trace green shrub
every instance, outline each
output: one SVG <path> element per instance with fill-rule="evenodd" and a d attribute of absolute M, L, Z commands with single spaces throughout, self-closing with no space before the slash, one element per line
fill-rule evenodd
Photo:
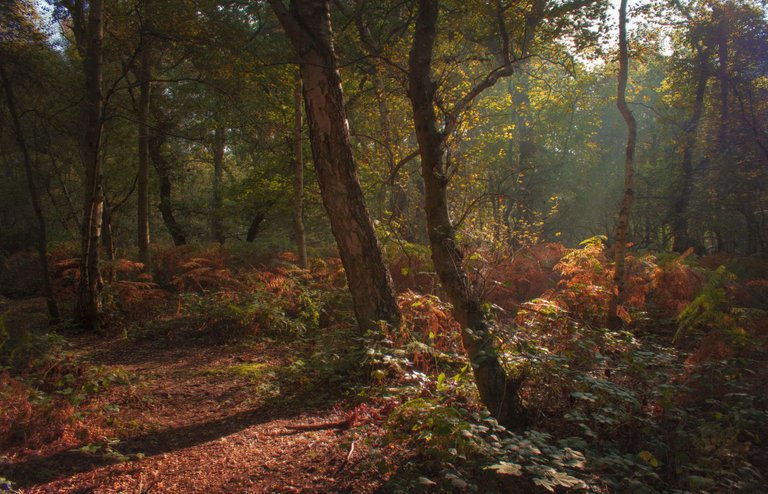
<path fill-rule="evenodd" d="M 54 331 L 45 332 L 14 327 L 8 328 L 5 316 L 0 316 L 0 366 L 6 366 L 20 371 L 39 364 L 44 361 L 61 352 L 65 343 L 65 339 Z"/>

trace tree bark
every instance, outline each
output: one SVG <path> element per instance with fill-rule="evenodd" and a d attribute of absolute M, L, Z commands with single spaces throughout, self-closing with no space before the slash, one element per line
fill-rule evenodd
<path fill-rule="evenodd" d="M 151 272 L 149 213 L 149 196 L 148 183 L 149 161 L 148 128 L 148 122 L 150 110 L 151 50 L 147 23 L 149 22 L 148 0 L 144 0 L 143 8 L 145 19 L 142 27 L 141 40 L 140 64 L 138 73 L 139 85 L 138 120 L 138 186 L 137 194 L 138 198 L 137 239 L 140 261 L 143 265 L 143 272 Z"/>
<path fill-rule="evenodd" d="M 303 86 L 303 93 L 313 155 L 322 197 L 345 270 L 357 320 L 362 331 L 376 328 L 379 321 L 395 324 L 399 321 L 399 313 L 389 272 L 385 264 L 364 199 L 352 153 L 348 123 L 332 39 L 329 4 L 327 0 L 291 0 L 290 10 L 286 10 L 281 0 L 269 0 L 298 55 Z"/>
<path fill-rule="evenodd" d="M 479 297 L 473 291 L 462 263 L 463 255 L 456 241 L 448 207 L 444 143 L 445 135 L 438 131 L 435 110 L 436 85 L 431 76 L 431 67 L 436 37 L 436 27 L 438 16 L 438 0 L 419 0 L 415 32 L 409 59 L 409 95 L 412 105 L 414 123 L 420 154 L 425 190 L 425 207 L 432 260 L 441 283 L 453 305 L 454 314 L 462 328 L 462 342 L 472 365 L 476 383 L 482 402 L 499 422 L 507 426 L 518 425 L 523 421 L 524 412 L 518 393 L 522 380 L 510 377 L 502 366 L 494 344 L 490 323 Z"/>
<path fill-rule="evenodd" d="M 417 151 L 404 156 L 392 120 L 392 113 L 387 100 L 386 87 L 384 79 L 381 60 L 382 56 L 382 47 L 374 37 L 363 16 L 366 5 L 365 0 L 353 0 L 354 10 L 348 6 L 341 0 L 335 0 L 334 4 L 349 19 L 355 23 L 364 53 L 370 63 L 369 67 L 365 70 L 372 84 L 378 108 L 379 132 L 377 143 L 385 148 L 386 160 L 388 164 L 389 172 L 377 197 L 378 217 L 384 219 L 386 199 L 388 193 L 388 217 L 387 221 L 390 231 L 407 242 L 414 243 L 419 241 L 418 233 L 426 230 L 424 218 L 420 214 L 423 210 L 417 209 L 415 214 L 406 219 L 410 206 L 409 190 L 411 176 L 406 173 L 404 180 L 399 178 L 401 169 L 418 155 Z M 416 191 L 421 192 L 420 188 L 416 186 Z"/>
<path fill-rule="evenodd" d="M 102 244 L 104 251 L 104 258 L 108 266 L 107 275 L 107 280 L 110 284 L 116 280 L 115 251 L 115 246 L 112 225 L 112 217 L 113 209 L 105 193 L 102 211 Z"/>
<path fill-rule="evenodd" d="M 60 315 L 54 292 L 50 274 L 50 268 L 47 255 L 47 227 L 35 181 L 32 162 L 22 126 L 16 107 L 16 102 L 11 82 L 6 72 L 2 61 L 0 61 L 0 78 L 2 82 L 8 108 L 12 122 L 17 143 L 22 155 L 24 168 L 33 208 L 38 225 L 37 249 L 43 278 L 43 286 L 46 299 L 49 323 L 53 325 L 59 322 Z"/>
<path fill-rule="evenodd" d="M 266 216 L 266 211 L 258 211 L 255 215 L 250 225 L 246 235 L 246 242 L 253 242 L 256 238 L 259 232 L 260 227 L 264 220 Z"/>
<path fill-rule="evenodd" d="M 167 139 L 167 131 L 169 124 L 158 103 L 160 94 L 156 86 L 150 99 L 156 123 L 155 130 L 148 135 L 148 152 L 159 180 L 159 202 L 158 206 L 164 223 L 176 246 L 186 245 L 186 239 L 183 229 L 180 224 L 176 221 L 173 210 L 172 193 L 173 186 L 170 175 L 170 165 L 162 152 L 162 148 Z"/>
<path fill-rule="evenodd" d="M 760 233 L 760 224 L 754 213 L 755 207 L 748 201 L 739 205 L 737 209 L 743 216 L 745 223 L 747 237 L 746 250 L 743 252 L 747 255 L 754 255 L 761 252 L 762 243 L 762 237 Z"/>
<path fill-rule="evenodd" d="M 158 209 L 160 210 L 163 221 L 176 246 L 184 245 L 187 243 L 183 229 L 176 220 L 173 212 L 172 195 L 172 182 L 170 176 L 169 164 L 162 153 L 162 146 L 165 140 L 164 136 L 159 133 L 150 137 L 149 142 L 149 153 L 159 180 L 159 200 Z"/>
<path fill-rule="evenodd" d="M 517 69 L 518 81 L 510 81 L 509 90 L 516 114 L 515 127 L 518 148 L 516 156 L 510 151 L 511 160 L 516 159 L 513 166 L 515 178 L 510 199 L 516 203 L 517 214 L 512 227 L 508 212 L 506 218 L 506 223 L 510 229 L 508 242 L 518 249 L 526 241 L 530 242 L 534 223 L 530 186 L 531 179 L 530 175 L 535 166 L 535 158 L 537 147 L 534 134 L 530 96 L 530 77 L 527 70 L 530 63 L 530 50 L 545 14 L 546 0 L 535 0 L 526 14 L 524 27 L 519 49 L 519 60 Z M 509 56 L 509 47 L 501 51 L 503 56 Z M 497 16 L 503 16 L 500 11 Z M 498 22 L 503 23 L 503 17 Z M 522 233 L 524 238 L 518 238 Z"/>
<path fill-rule="evenodd" d="M 56 158 L 49 149 L 47 153 L 49 157 L 51 165 L 63 194 L 68 208 L 68 217 L 62 219 L 62 224 L 69 233 L 70 229 L 68 223 L 71 219 L 75 224 L 76 230 L 80 230 L 82 227 L 80 223 L 79 213 L 73 202 L 66 183 L 62 176 L 61 171 L 58 166 Z"/>
<path fill-rule="evenodd" d="M 218 125 L 214 132 L 213 145 L 212 149 L 214 170 L 213 177 L 211 229 L 211 233 L 213 240 L 221 244 L 225 243 L 225 238 L 223 230 L 223 192 L 222 188 L 223 176 L 223 160 L 225 148 L 225 139 L 226 129 Z"/>
<path fill-rule="evenodd" d="M 627 140 L 625 149 L 624 176 L 624 191 L 615 230 L 615 244 L 614 251 L 615 269 L 613 282 L 615 287 L 611 300 L 608 317 L 610 326 L 615 327 L 621 325 L 621 320 L 617 315 L 618 305 L 623 300 L 625 279 L 625 264 L 626 248 L 631 209 L 634 198 L 634 161 L 636 142 L 637 128 L 635 119 L 626 102 L 626 91 L 628 80 L 629 61 L 626 22 L 627 0 L 621 0 L 619 11 L 619 65 L 617 99 L 617 106 L 627 126 Z"/>
<path fill-rule="evenodd" d="M 718 135 L 718 140 L 719 148 L 721 153 L 726 150 L 729 144 L 728 140 L 728 133 L 730 116 L 729 95 L 729 75 L 728 71 L 729 57 L 728 39 L 730 35 L 729 14 L 724 7 L 718 6 L 714 10 L 714 14 L 720 21 L 716 32 L 718 47 L 718 74 L 720 94 L 720 123 Z"/>
<path fill-rule="evenodd" d="M 293 142 L 292 142 L 294 178 L 293 185 L 293 222 L 299 267 L 306 268 L 308 264 L 307 258 L 305 230 L 303 220 L 304 171 L 303 166 L 302 139 L 302 86 L 300 74 L 299 73 L 294 89 L 294 109 Z"/>
<path fill-rule="evenodd" d="M 530 85 L 529 76 L 526 71 L 528 61 L 526 52 L 518 65 L 518 81 L 510 81 L 509 90 L 516 114 L 515 127 L 517 149 L 515 154 L 513 139 L 510 143 L 510 158 L 514 179 L 512 189 L 507 192 L 508 201 L 514 202 L 508 206 L 508 212 L 505 219 L 509 229 L 508 243 L 517 249 L 525 243 L 532 240 L 534 217 L 530 186 L 531 173 L 535 167 L 535 158 L 537 147 L 533 130 L 534 123 L 531 119 L 531 104 L 529 95 Z M 517 211 L 514 219 L 510 218 L 512 211 Z M 530 30 L 530 39 L 532 39 L 534 31 Z"/>
<path fill-rule="evenodd" d="M 102 118 L 102 83 L 104 11 L 104 0 L 91 0 L 88 5 L 87 27 L 79 39 L 85 44 L 83 62 L 85 77 L 85 95 L 83 117 L 83 140 L 81 149 L 85 170 L 84 215 L 82 224 L 81 271 L 76 305 L 74 315 L 75 319 L 84 329 L 97 332 L 101 331 L 102 301 L 101 293 L 103 285 L 99 262 L 99 254 L 103 201 L 101 148 Z M 72 15 L 82 19 L 85 13 L 76 10 Z"/>
<path fill-rule="evenodd" d="M 683 253 L 692 245 L 688 233 L 688 208 L 692 194 L 694 174 L 693 163 L 693 151 L 695 147 L 699 123 L 702 117 L 707 84 L 709 77 L 707 53 L 697 46 L 697 64 L 698 74 L 692 111 L 691 116 L 683 132 L 681 168 L 682 175 L 679 193 L 674 205 L 674 212 L 675 216 L 671 226 L 673 237 L 673 251 Z"/>

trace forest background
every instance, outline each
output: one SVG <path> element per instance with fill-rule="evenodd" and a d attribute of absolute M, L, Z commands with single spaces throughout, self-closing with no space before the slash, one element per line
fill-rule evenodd
<path fill-rule="evenodd" d="M 508 484 L 553 489 L 760 489 L 766 478 L 766 338 L 768 223 L 768 24 L 764 3 L 752 1 L 661 1 L 614 5 L 600 1 L 352 1 L 63 0 L 44 3 L 2 0 L 0 14 L 0 204 L 3 310 L 0 349 L 6 456 L 11 479 L 25 486 L 39 481 L 22 465 L 33 451 L 47 454 L 97 444 L 105 462 L 117 449 L 84 433 L 74 438 L 64 430 L 92 430 L 109 410 L 83 411 L 114 383 L 124 387 L 116 361 L 95 374 L 89 342 L 211 346 L 268 337 L 317 349 L 340 337 L 358 342 L 347 356 L 317 354 L 302 371 L 282 362 L 282 378 L 301 391 L 302 373 L 320 389 L 350 377 L 346 407 L 377 407 L 370 447 L 384 458 L 356 468 L 383 471 L 383 488 L 500 489 Z M 62 427 L 43 439 L 36 434 L 53 413 Z M 142 431 L 115 427 L 111 434 L 125 440 Z M 62 334 L 77 342 L 71 356 Z M 377 441 L 403 446 L 393 454 Z M 408 454 L 420 459 L 408 469 Z"/>

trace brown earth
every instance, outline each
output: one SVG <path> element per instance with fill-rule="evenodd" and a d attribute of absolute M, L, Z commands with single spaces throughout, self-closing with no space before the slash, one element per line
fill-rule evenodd
<path fill-rule="evenodd" d="M 72 339 L 79 359 L 128 375 L 128 384 L 115 386 L 96 396 L 88 408 L 102 410 L 112 437 L 56 452 L 43 448 L 33 451 L 0 452 L 0 476 L 12 480 L 23 493 L 162 493 L 373 492 L 384 482 L 369 466 L 365 436 L 377 433 L 380 417 L 353 413 L 354 406 L 320 386 L 310 386 L 299 374 L 288 380 L 280 373 L 298 359 L 296 348 L 271 340 L 232 345 L 192 345 L 170 348 L 157 340 L 132 341 L 121 339 L 94 342 L 93 338 L 80 337 Z"/>

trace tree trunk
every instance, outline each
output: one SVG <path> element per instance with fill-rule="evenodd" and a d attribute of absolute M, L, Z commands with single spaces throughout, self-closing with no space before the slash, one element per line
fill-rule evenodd
<path fill-rule="evenodd" d="M 224 204 L 224 193 L 221 188 L 224 176 L 224 147 L 226 143 L 226 129 L 222 127 L 217 127 L 213 132 L 213 195 L 211 203 L 211 238 L 218 243 L 223 244 L 225 239 L 224 236 L 223 216 L 222 207 Z"/>
<path fill-rule="evenodd" d="M 108 266 L 107 276 L 107 280 L 110 284 L 116 280 L 115 251 L 115 246 L 112 225 L 112 215 L 113 211 L 109 201 L 105 194 L 102 212 L 102 244 L 104 251 L 104 258 Z"/>
<path fill-rule="evenodd" d="M 138 162 L 139 166 L 138 173 L 138 209 L 137 227 L 139 259 L 144 266 L 142 271 L 151 272 L 149 213 L 149 193 L 148 186 L 149 156 L 148 133 L 148 121 L 150 109 L 150 96 L 151 64 L 148 28 L 145 24 L 142 29 L 140 60 L 140 65 L 138 73 L 139 84 L 138 123 Z M 144 0 L 144 6 L 145 22 L 148 22 L 148 0 Z"/>
<path fill-rule="evenodd" d="M 148 135 L 148 152 L 159 180 L 159 202 L 158 206 L 164 223 L 176 246 L 186 245 L 186 238 L 182 228 L 175 219 L 172 200 L 172 182 L 170 176 L 170 166 L 162 151 L 163 145 L 167 139 L 166 130 L 168 123 L 159 106 L 158 102 L 160 93 L 156 89 L 150 98 L 151 106 L 154 110 L 156 129 Z"/>
<path fill-rule="evenodd" d="M 80 279 L 74 316 L 76 321 L 87 330 L 99 332 L 101 328 L 102 302 L 101 292 L 103 284 L 99 263 L 99 253 L 103 202 L 102 169 L 100 147 L 102 127 L 102 85 L 104 6 L 103 0 L 91 0 L 88 5 L 88 16 L 87 27 L 83 40 L 86 44 L 84 51 L 83 65 L 85 74 L 85 96 L 83 116 L 83 134 L 82 153 L 85 169 L 84 214 L 82 226 L 81 267 Z M 73 12 L 74 15 L 82 16 L 84 12 Z"/>
<path fill-rule="evenodd" d="M 621 321 L 617 313 L 619 303 L 623 300 L 625 277 L 625 264 L 626 248 L 631 209 L 634 197 L 634 160 L 637 132 L 635 119 L 626 102 L 626 91 L 628 79 L 628 68 L 629 62 L 626 23 L 626 16 L 627 0 L 621 0 L 619 12 L 619 61 L 620 65 L 618 75 L 617 106 L 626 124 L 628 133 L 625 151 L 624 178 L 624 191 L 616 226 L 614 254 L 615 270 L 613 282 L 615 287 L 608 313 L 609 325 L 616 327 L 620 325 Z"/>
<path fill-rule="evenodd" d="M 698 62 L 698 75 L 691 117 L 684 130 L 681 166 L 682 177 L 678 196 L 674 205 L 674 212 L 675 216 L 671 226 L 673 237 L 673 250 L 680 253 L 684 252 L 692 245 L 688 233 L 688 216 L 687 212 L 693 189 L 694 170 L 692 162 L 698 128 L 703 111 L 707 83 L 709 78 L 708 67 L 708 58 L 705 52 L 699 47 L 697 56 Z"/>
<path fill-rule="evenodd" d="M 745 225 L 746 237 L 746 247 L 744 253 L 749 256 L 761 253 L 762 242 L 762 238 L 760 230 L 760 224 L 754 212 L 755 208 L 751 201 L 747 201 L 739 204 L 739 205 L 736 209 L 743 216 Z"/>
<path fill-rule="evenodd" d="M 340 77 L 337 68 L 333 45 L 328 0 L 292 0 L 290 10 L 286 10 L 281 0 L 269 0 L 299 57 L 305 106 L 308 121 L 313 157 L 322 197 L 345 270 L 357 320 L 361 330 L 376 329 L 378 321 L 396 324 L 399 320 L 399 313 L 389 272 L 385 264 L 359 182 L 353 157 Z"/>
<path fill-rule="evenodd" d="M 212 149 L 214 170 L 213 177 L 211 229 L 211 233 L 213 240 L 222 244 L 225 242 L 223 227 L 223 213 L 222 209 L 223 203 L 223 193 L 222 189 L 223 175 L 223 160 L 225 148 L 225 139 L 226 129 L 219 126 L 214 131 L 213 145 Z"/>
<path fill-rule="evenodd" d="M 68 216 L 62 219 L 62 223 L 66 230 L 70 233 L 69 221 L 73 221 L 75 224 L 76 230 L 80 230 L 82 228 L 80 221 L 79 214 L 73 202 L 65 181 L 63 178 L 55 157 L 49 149 L 48 154 L 52 169 L 53 169 L 57 179 L 57 181 L 65 198 L 68 209 Z"/>
<path fill-rule="evenodd" d="M 534 0 L 526 14 L 519 49 L 517 67 L 518 80 L 509 80 L 507 90 L 512 100 L 515 116 L 515 138 L 508 141 L 510 172 L 513 179 L 511 187 L 498 191 L 503 194 L 504 202 L 503 220 L 507 235 L 507 244 L 517 248 L 527 241 L 530 242 L 533 231 L 533 206 L 529 187 L 530 179 L 529 172 L 535 167 L 535 156 L 537 149 L 534 133 L 530 97 L 530 77 L 527 70 L 530 60 L 530 50 L 545 14 L 546 0 Z M 503 46 L 498 50 L 497 57 L 500 63 L 508 62 L 513 55 L 513 47 L 509 41 L 501 3 L 497 3 L 497 22 L 502 30 Z"/>
<path fill-rule="evenodd" d="M 728 98 L 729 94 L 729 77 L 728 70 L 729 58 L 728 39 L 730 35 L 729 28 L 728 14 L 724 8 L 720 7 L 715 7 L 713 14 L 721 20 L 717 28 L 718 58 L 718 75 L 720 90 L 720 123 L 718 135 L 718 142 L 721 153 L 727 149 L 729 143 L 728 138 L 729 121 L 730 111 Z"/>
<path fill-rule="evenodd" d="M 435 109 L 435 91 L 437 86 L 431 77 L 431 67 L 436 35 L 436 27 L 438 16 L 438 0 L 419 0 L 415 32 L 409 59 L 409 96 L 412 104 L 414 124 L 420 153 L 425 190 L 425 206 L 432 259 L 436 272 L 453 306 L 455 317 L 462 327 L 462 341 L 472 365 L 476 383 L 482 402 L 499 422 L 508 426 L 521 424 L 523 417 L 523 408 L 518 393 L 522 380 L 509 377 L 501 363 L 494 345 L 490 322 L 477 295 L 473 292 L 462 264 L 463 255 L 456 242 L 453 225 L 449 216 L 447 193 L 448 182 L 444 161 L 444 135 L 438 130 Z"/>
<path fill-rule="evenodd" d="M 399 149 L 397 138 L 393 136 L 391 117 L 391 112 L 386 97 L 385 87 L 378 61 L 381 56 L 381 47 L 373 37 L 369 28 L 365 23 L 362 15 L 365 4 L 359 0 L 354 0 L 355 10 L 350 9 L 342 0 L 335 0 L 335 4 L 342 13 L 355 23 L 365 56 L 371 61 L 371 65 L 366 71 L 373 87 L 378 107 L 379 133 L 377 140 L 379 145 L 384 145 L 389 172 L 388 177 L 377 195 L 376 200 L 378 207 L 378 217 L 383 218 L 385 214 L 386 194 L 389 193 L 388 209 L 389 215 L 388 223 L 391 231 L 407 241 L 413 241 L 412 229 L 413 222 L 403 221 L 408 207 L 408 196 L 406 188 L 398 182 L 398 176 L 402 166 L 414 158 L 407 156 L 397 162 L 397 156 Z"/>
<path fill-rule="evenodd" d="M 374 65 L 371 70 L 370 76 L 378 106 L 378 115 L 381 141 L 386 147 L 389 171 L 386 183 L 389 194 L 388 208 L 389 214 L 388 222 L 392 231 L 405 240 L 410 242 L 414 239 L 411 230 L 413 218 L 409 221 L 405 218 L 408 212 L 409 202 L 408 189 L 402 185 L 399 176 L 404 164 L 413 159 L 406 156 L 398 160 L 401 148 L 398 144 L 397 139 L 393 134 L 393 125 L 384 83 L 379 68 Z M 379 49 L 368 55 L 378 56 Z M 358 30 L 362 29 L 361 22 Z M 406 184 L 408 178 L 406 173 Z"/>
<path fill-rule="evenodd" d="M 492 230 L 492 242 L 495 249 L 496 246 L 501 244 L 501 210 L 500 203 L 503 199 L 503 196 L 500 192 L 497 187 L 489 187 L 489 192 L 493 193 L 491 207 L 493 225 Z M 493 175 L 491 175 L 492 179 Z"/>
<path fill-rule="evenodd" d="M 159 200 L 158 209 L 160 210 L 163 221 L 176 246 L 185 245 L 187 242 L 182 228 L 175 219 L 172 202 L 172 183 L 170 176 L 169 166 L 166 159 L 162 154 L 162 146 L 165 137 L 158 134 L 150 138 L 149 143 L 149 152 L 155 169 L 159 179 Z"/>
<path fill-rule="evenodd" d="M 531 180 L 531 173 L 535 165 L 535 156 L 537 148 L 533 130 L 534 123 L 531 119 L 531 104 L 529 95 L 530 85 L 529 76 L 525 70 L 529 60 L 524 58 L 518 65 L 518 81 L 510 81 L 510 92 L 516 114 L 515 125 L 517 146 L 516 155 L 512 153 L 513 149 L 512 140 L 510 144 L 511 158 L 515 178 L 510 200 L 515 201 L 517 213 L 513 223 L 509 244 L 516 248 L 521 247 L 524 243 L 532 241 L 534 220 L 533 207 L 529 185 Z M 531 40 L 534 32 L 530 30 Z"/>
<path fill-rule="evenodd" d="M 49 323 L 53 325 L 58 323 L 60 315 L 54 292 L 50 274 L 50 268 L 47 255 L 47 227 L 34 177 L 32 161 L 29 152 L 21 123 L 16 107 L 16 103 L 11 82 L 5 71 L 2 61 L 0 61 L 0 78 L 2 82 L 8 108 L 14 129 L 17 143 L 22 154 L 24 168 L 33 208 L 38 225 L 37 249 L 42 272 L 44 292 L 46 299 Z"/>
<path fill-rule="evenodd" d="M 299 73 L 294 89 L 294 115 L 293 138 L 293 166 L 294 170 L 293 193 L 293 222 L 299 267 L 306 268 L 308 264 L 307 260 L 305 230 L 303 220 L 303 208 L 304 178 L 302 144 L 302 86 L 300 74 Z"/>
<path fill-rule="evenodd" d="M 266 211 L 258 211 L 255 215 L 251 223 L 247 232 L 246 239 L 247 242 L 253 242 L 258 234 L 260 227 L 266 216 Z"/>

